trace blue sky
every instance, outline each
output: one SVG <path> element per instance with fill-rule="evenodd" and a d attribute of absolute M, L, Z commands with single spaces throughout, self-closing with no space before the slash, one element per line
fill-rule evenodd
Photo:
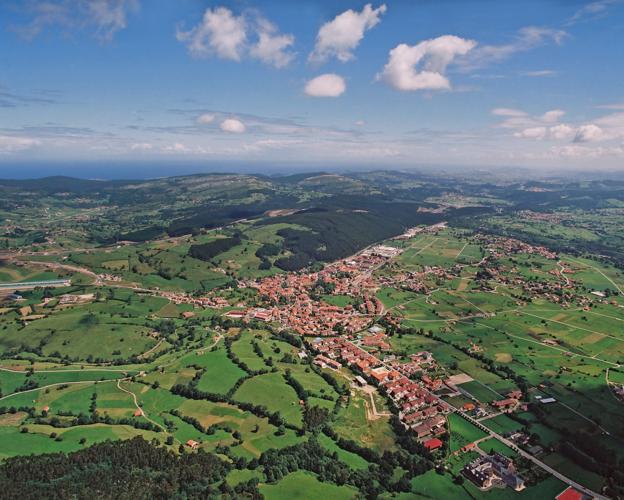
<path fill-rule="evenodd" d="M 195 0 L 5 0 L 0 7 L 0 172 L 22 163 L 48 164 L 92 162 L 219 164 L 273 164 L 297 167 L 376 166 L 401 169 L 423 165 L 524 166 L 548 171 L 560 168 L 617 169 L 624 165 L 624 2 L 618 0 L 578 1 L 573 0 L 479 1 L 445 0 L 362 2 L 300 0 L 212 2 Z"/>

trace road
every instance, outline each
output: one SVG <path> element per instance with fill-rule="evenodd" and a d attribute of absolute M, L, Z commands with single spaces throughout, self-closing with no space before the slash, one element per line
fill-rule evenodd
<path fill-rule="evenodd" d="M 487 428 L 471 417 L 460 410 L 455 408 L 454 411 L 467 420 L 486 432 L 492 437 L 503 443 L 523 457 L 529 460 L 564 483 L 593 498 L 601 500 L 609 500 L 608 498 L 590 489 L 583 486 L 562 474 L 534 456 L 519 447 L 514 443 L 495 432 Z"/>
<path fill-rule="evenodd" d="M 529 453 L 517 447 L 514 443 L 486 427 L 462 411 L 450 405 L 437 395 L 431 393 L 444 407 L 449 407 L 451 411 L 458 414 L 479 428 L 488 433 L 490 437 L 493 437 L 536 465 L 566 484 L 590 496 L 599 500 L 609 500 L 608 498 L 585 487 L 574 481 L 551 467 Z M 353 345 L 363 352 L 367 352 L 352 341 L 348 341 Z M 380 362 L 386 369 L 390 369 L 385 363 Z"/>

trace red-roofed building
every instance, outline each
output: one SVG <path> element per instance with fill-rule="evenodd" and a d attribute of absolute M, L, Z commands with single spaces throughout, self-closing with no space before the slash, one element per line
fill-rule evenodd
<path fill-rule="evenodd" d="M 428 451 L 433 451 L 443 446 L 443 442 L 440 439 L 436 438 L 432 438 L 424 442 L 424 446 L 426 447 Z"/>
<path fill-rule="evenodd" d="M 589 497 L 570 486 L 556 497 L 556 500 L 585 500 Z"/>

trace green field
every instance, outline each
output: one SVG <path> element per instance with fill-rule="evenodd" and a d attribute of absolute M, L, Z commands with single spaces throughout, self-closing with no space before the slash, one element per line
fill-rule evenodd
<path fill-rule="evenodd" d="M 357 490 L 347 486 L 338 486 L 327 483 L 320 482 L 314 475 L 306 472 L 296 472 L 288 475 L 275 485 L 267 484 L 260 485 L 260 492 L 269 500 L 324 498 L 329 500 L 352 499 L 357 496 Z"/>

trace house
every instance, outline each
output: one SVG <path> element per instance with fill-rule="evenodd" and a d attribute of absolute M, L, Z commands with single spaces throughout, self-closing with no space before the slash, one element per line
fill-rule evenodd
<path fill-rule="evenodd" d="M 191 439 L 189 439 L 186 443 L 187 446 L 194 450 L 198 448 L 200 443 Z"/>
<path fill-rule="evenodd" d="M 439 439 L 437 438 L 433 438 L 428 440 L 423 443 L 425 447 L 428 451 L 433 451 L 443 446 L 443 442 Z"/>
<path fill-rule="evenodd" d="M 467 452 L 474 449 L 476 446 L 477 445 L 473 442 L 470 443 L 462 447 L 461 450 L 463 452 Z"/>
<path fill-rule="evenodd" d="M 495 401 L 491 403 L 494 407 L 498 408 L 504 411 L 506 410 L 510 410 L 514 408 L 518 405 L 518 399 L 509 398 L 508 399 L 500 400 Z"/>
<path fill-rule="evenodd" d="M 186 311 L 182 312 L 182 318 L 185 319 L 189 319 L 195 316 L 195 313 L 190 311 Z"/>
<path fill-rule="evenodd" d="M 468 402 L 462 406 L 462 407 L 464 411 L 473 411 L 476 407 L 474 403 Z"/>
<path fill-rule="evenodd" d="M 136 417 L 139 417 L 143 416 L 143 413 L 141 409 L 139 408 L 137 408 L 134 413 L 135 418 Z"/>
<path fill-rule="evenodd" d="M 367 383 L 365 379 L 362 376 L 358 375 L 355 378 L 356 382 L 361 386 L 363 387 L 367 385 Z"/>
<path fill-rule="evenodd" d="M 570 486 L 558 495 L 556 496 L 556 500 L 588 500 L 590 497 L 582 493 Z"/>

